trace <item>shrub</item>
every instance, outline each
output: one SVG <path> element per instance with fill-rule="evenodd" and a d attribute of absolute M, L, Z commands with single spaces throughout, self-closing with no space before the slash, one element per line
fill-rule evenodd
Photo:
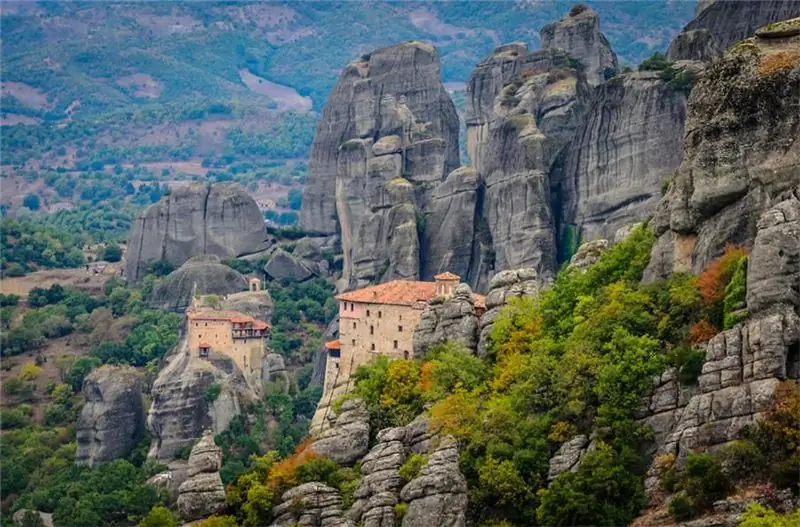
<path fill-rule="evenodd" d="M 783 516 L 779 515 L 772 509 L 763 506 L 756 502 L 751 502 L 742 516 L 738 527 L 795 527 L 800 524 L 800 509 L 794 510 L 791 514 Z"/>
<path fill-rule="evenodd" d="M 675 511 L 680 517 L 674 516 L 677 520 L 698 514 L 706 510 L 717 500 L 724 498 L 731 489 L 731 484 L 722 469 L 720 462 L 710 454 L 704 453 L 702 454 L 690 454 L 687 459 L 685 469 L 678 481 L 677 486 L 688 501 L 688 508 L 682 500 L 675 506 Z M 670 506 L 671 513 L 674 507 Z"/>
<path fill-rule="evenodd" d="M 641 71 L 660 71 L 671 68 L 671 63 L 663 53 L 657 51 L 652 56 L 640 63 L 638 70 Z"/>
<path fill-rule="evenodd" d="M 404 517 L 407 513 L 408 509 L 408 503 L 399 503 L 394 506 L 395 520 L 395 525 L 401 525 Z"/>
<path fill-rule="evenodd" d="M 19 377 L 25 381 L 32 381 L 36 380 L 43 370 L 33 362 L 29 361 L 24 364 L 21 369 Z"/>
<path fill-rule="evenodd" d="M 717 456 L 720 461 L 723 471 L 727 477 L 734 481 L 741 481 L 750 479 L 759 474 L 764 468 L 766 459 L 764 455 L 756 444 L 749 440 L 738 440 L 727 444 L 717 452 Z"/>
<path fill-rule="evenodd" d="M 701 373 L 706 354 L 704 350 L 700 349 L 695 349 L 681 346 L 672 350 L 668 355 L 668 359 L 672 365 L 678 368 L 678 378 L 682 385 L 691 385 L 696 382 Z"/>
<path fill-rule="evenodd" d="M 724 315 L 723 326 L 724 329 L 729 329 L 744 319 L 742 315 L 736 313 L 737 307 L 745 302 L 746 298 L 746 287 L 747 269 L 748 257 L 742 257 L 738 262 L 735 270 L 728 284 L 725 289 L 724 305 L 723 310 Z"/>
<path fill-rule="evenodd" d="M 695 513 L 691 500 L 687 496 L 685 492 L 680 492 L 674 496 L 670 502 L 668 507 L 669 513 L 675 520 L 680 521 L 686 520 L 692 517 Z"/>
<path fill-rule="evenodd" d="M 214 383 L 205 391 L 204 398 L 209 402 L 214 402 L 219 396 L 221 392 L 222 386 L 218 383 Z"/>
<path fill-rule="evenodd" d="M 236 517 L 232 516 L 212 516 L 198 523 L 196 527 L 237 527 Z"/>
<path fill-rule="evenodd" d="M 718 332 L 717 328 L 708 321 L 704 319 L 692 324 L 690 330 L 689 339 L 692 344 L 699 344 L 708 341 L 714 337 Z"/>
<path fill-rule="evenodd" d="M 407 459 L 400 468 L 398 472 L 400 476 L 405 482 L 409 482 L 417 477 L 427 462 L 427 456 L 422 454 L 414 453 L 407 458 Z"/>
<path fill-rule="evenodd" d="M 180 523 L 173 513 L 163 506 L 157 506 L 152 508 L 148 514 L 142 520 L 137 527 L 179 527 Z"/>
<path fill-rule="evenodd" d="M 0 428 L 5 429 L 24 428 L 30 424 L 30 420 L 29 416 L 18 408 L 9 409 L 0 409 Z"/>

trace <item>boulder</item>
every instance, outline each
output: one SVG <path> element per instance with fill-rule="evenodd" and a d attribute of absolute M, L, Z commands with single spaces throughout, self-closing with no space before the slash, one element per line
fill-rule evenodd
<path fill-rule="evenodd" d="M 283 381 L 288 390 L 290 379 L 286 370 L 285 358 L 281 355 L 276 353 L 269 353 L 264 356 L 262 369 L 263 381 L 268 382 Z"/>
<path fill-rule="evenodd" d="M 270 527 L 355 527 L 354 523 L 342 518 L 342 500 L 339 491 L 322 483 L 314 482 L 309 482 L 290 489 L 281 496 L 281 503 L 273 508 L 274 521 Z"/>
<path fill-rule="evenodd" d="M 607 78 L 616 74 L 618 67 L 617 57 L 605 36 L 600 31 L 599 17 L 596 12 L 582 4 L 576 4 L 562 20 L 545 25 L 540 32 L 542 48 L 556 48 L 566 51 L 570 56 L 584 64 L 587 82 L 593 86 L 603 83 Z"/>
<path fill-rule="evenodd" d="M 214 434 L 219 434 L 227 428 L 233 418 L 239 414 L 243 402 L 258 399 L 240 371 L 229 357 L 213 352 L 205 360 L 189 352 L 187 339 L 183 338 L 178 345 L 177 350 L 169 357 L 166 365 L 160 370 L 151 390 L 152 404 L 147 417 L 147 426 L 152 439 L 148 457 L 164 462 L 174 459 L 176 452 L 195 443 L 204 430 L 212 430 Z M 212 385 L 219 385 L 220 394 L 212 401 L 205 395 Z"/>
<path fill-rule="evenodd" d="M 603 239 L 599 239 L 581 245 L 571 259 L 568 268 L 573 269 L 585 270 L 591 265 L 597 262 L 602 254 L 608 249 L 609 245 L 608 240 Z"/>
<path fill-rule="evenodd" d="M 350 466 L 366 454 L 369 448 L 369 441 L 370 429 L 369 414 L 363 401 L 359 399 L 348 399 L 342 405 L 337 415 L 330 409 L 327 419 L 330 421 L 330 425 L 320 433 L 310 448 L 319 455 L 329 458 L 341 465 Z"/>
<path fill-rule="evenodd" d="M 253 254 L 268 249 L 267 236 L 262 214 L 254 200 L 239 184 L 193 184 L 172 189 L 168 195 L 146 209 L 133 223 L 126 258 L 126 277 L 133 283 L 144 277 L 150 264 L 160 260 L 168 261 L 177 267 L 194 256 L 213 255 L 226 259 Z"/>
<path fill-rule="evenodd" d="M 586 435 L 577 435 L 562 445 L 549 462 L 548 481 L 551 481 L 561 474 L 568 471 L 576 472 L 580 465 L 580 461 L 586 453 L 592 450 L 593 446 Z"/>
<path fill-rule="evenodd" d="M 402 488 L 400 498 L 409 505 L 402 522 L 402 527 L 427 527 L 431 526 L 452 527 L 465 527 L 468 498 L 466 481 L 459 468 L 458 459 L 458 450 L 454 442 L 446 437 L 430 456 L 419 477 L 415 478 Z"/>
<path fill-rule="evenodd" d="M 757 221 L 761 214 L 787 198 L 800 183 L 800 143 L 797 139 L 800 117 L 794 95 L 800 91 L 800 62 L 785 61 L 786 54 L 791 54 L 800 36 L 768 39 L 753 38 L 731 47 L 724 57 L 710 65 L 693 88 L 689 99 L 683 159 L 658 207 L 650 224 L 658 237 L 645 276 L 648 280 L 666 276 L 673 272 L 700 272 L 730 244 L 752 248 L 757 230 Z M 703 16 L 714 9 L 715 4 L 703 11 Z M 772 4 L 776 2 L 754 2 L 749 4 Z M 718 2 L 725 5 L 738 2 Z"/>
<path fill-rule="evenodd" d="M 192 448 L 188 461 L 186 471 L 187 478 L 180 486 L 178 490 L 177 506 L 181 519 L 186 522 L 198 520 L 220 512 L 225 508 L 225 492 L 219 472 L 222 462 L 222 451 L 214 442 L 214 438 L 210 431 L 206 430 L 201 438 Z"/>
<path fill-rule="evenodd" d="M 420 317 L 420 321 L 414 331 L 413 338 L 413 352 L 415 358 L 423 358 L 428 350 L 447 341 L 453 341 L 463 345 L 466 349 L 473 353 L 477 351 L 479 321 L 471 288 L 466 284 L 459 284 L 455 289 L 452 297 L 447 299 L 436 297 L 430 301 Z"/>
<path fill-rule="evenodd" d="M 84 381 L 82 389 L 86 402 L 81 411 L 76 427 L 78 447 L 76 455 L 76 464 L 94 467 L 102 463 L 125 457 L 136 447 L 145 430 L 145 413 L 141 389 L 141 376 L 133 367 L 104 365 L 90 373 Z"/>
<path fill-rule="evenodd" d="M 157 282 L 149 302 L 153 307 L 182 313 L 190 306 L 195 295 L 226 295 L 245 291 L 248 287 L 246 277 L 228 266 L 221 263 L 217 256 L 202 256 L 192 258 L 176 270 Z"/>
<path fill-rule="evenodd" d="M 268 290 L 263 289 L 259 291 L 247 291 L 229 294 L 223 298 L 220 305 L 221 309 L 236 311 L 240 312 L 266 322 L 270 321 L 274 310 L 274 303 Z"/>
<path fill-rule="evenodd" d="M 313 272 L 291 254 L 282 249 L 276 249 L 264 267 L 266 274 L 273 279 L 281 281 L 300 282 L 307 280 L 313 276 Z"/>

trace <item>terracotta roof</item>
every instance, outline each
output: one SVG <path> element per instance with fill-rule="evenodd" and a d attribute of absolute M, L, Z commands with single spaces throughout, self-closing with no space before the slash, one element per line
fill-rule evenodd
<path fill-rule="evenodd" d="M 230 318 L 230 322 L 235 323 L 241 324 L 246 323 L 252 323 L 256 320 L 251 317 L 242 315 L 241 315 Z"/>
<path fill-rule="evenodd" d="M 435 280 L 454 281 L 452 280 L 460 281 L 461 277 L 460 276 L 450 272 L 445 272 L 435 275 L 434 278 Z"/>
<path fill-rule="evenodd" d="M 259 320 L 255 320 L 253 327 L 255 329 L 266 329 L 268 326 L 268 324 L 264 322 Z"/>
<path fill-rule="evenodd" d="M 386 283 L 372 286 L 341 294 L 336 297 L 336 300 L 364 303 L 400 305 L 411 306 L 420 300 L 426 302 L 435 295 L 437 285 L 433 282 L 410 281 L 402 280 L 396 280 Z"/>
<path fill-rule="evenodd" d="M 268 324 L 243 313 L 237 311 L 227 310 L 216 310 L 207 308 L 203 308 L 197 311 L 190 311 L 186 314 L 189 320 L 227 321 L 239 324 L 248 323 L 252 323 L 260 329 L 268 328 Z M 263 328 L 258 325 L 263 323 Z"/>
<path fill-rule="evenodd" d="M 211 346 L 209 343 L 205 342 L 200 342 L 199 345 L 200 348 L 210 348 Z"/>
<path fill-rule="evenodd" d="M 330 350 L 340 350 L 341 345 L 340 344 L 340 340 L 336 339 L 338 340 L 330 341 L 325 343 L 325 347 Z"/>
<path fill-rule="evenodd" d="M 472 296 L 474 303 L 475 307 L 484 309 L 486 308 L 486 304 L 485 303 L 486 297 L 482 295 L 477 294 L 473 294 Z"/>

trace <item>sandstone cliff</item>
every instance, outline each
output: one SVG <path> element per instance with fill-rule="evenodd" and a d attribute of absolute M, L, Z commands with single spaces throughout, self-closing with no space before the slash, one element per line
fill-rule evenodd
<path fill-rule="evenodd" d="M 763 25 L 800 16 L 800 0 L 704 0 L 698 2 L 697 15 L 670 44 L 667 54 L 671 60 L 699 60 L 708 61 L 718 57 L 732 44 L 751 36 L 757 28 Z"/>
<path fill-rule="evenodd" d="M 193 184 L 188 186 L 174 189 L 159 202 L 147 208 L 134 222 L 129 240 L 126 262 L 126 277 L 134 283 L 146 274 L 148 266 L 156 261 L 165 260 L 178 267 L 192 257 L 203 255 L 214 255 L 224 259 L 239 257 L 265 250 L 267 236 L 262 215 L 255 201 L 238 184 Z"/>
<path fill-rule="evenodd" d="M 618 67 L 617 58 L 605 36 L 600 31 L 599 15 L 591 9 L 581 4 L 577 4 L 571 10 L 568 15 L 561 20 L 544 26 L 541 31 L 541 48 L 557 48 L 566 51 L 570 56 L 583 64 L 587 82 L 593 86 L 603 83 L 608 78 L 616 74 Z"/>
<path fill-rule="evenodd" d="M 675 271 L 700 271 L 730 243 L 751 247 L 756 233 L 756 221 L 761 213 L 785 197 L 800 181 L 800 98 L 800 27 L 793 36 L 792 31 L 764 32 L 733 47 L 722 59 L 711 66 L 693 88 L 689 99 L 682 162 L 659 205 L 652 224 L 658 239 L 646 274 L 648 278 L 663 276 Z"/>
<path fill-rule="evenodd" d="M 75 463 L 94 467 L 102 463 L 125 457 L 134 449 L 145 431 L 145 413 L 141 389 L 141 376 L 133 367 L 104 365 L 90 373 L 84 381 L 82 391 L 86 401 L 81 411 L 76 427 L 78 447 Z"/>
<path fill-rule="evenodd" d="M 567 148 L 560 165 L 554 170 L 553 181 L 561 207 L 559 222 L 561 245 L 578 240 L 610 239 L 622 224 L 644 219 L 659 202 L 662 183 L 680 166 L 687 94 L 668 81 L 661 79 L 659 72 L 635 72 L 618 76 L 598 87 L 585 119 Z"/>

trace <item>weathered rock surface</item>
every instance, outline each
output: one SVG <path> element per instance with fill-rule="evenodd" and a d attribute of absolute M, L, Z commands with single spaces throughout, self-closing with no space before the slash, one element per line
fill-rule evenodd
<path fill-rule="evenodd" d="M 366 454 L 369 448 L 369 437 L 370 431 L 369 414 L 363 401 L 359 399 L 348 399 L 342 405 L 340 411 L 336 415 L 331 408 L 327 417 L 331 424 L 320 433 L 311 447 L 317 454 L 327 457 L 342 465 L 351 465 Z"/>
<path fill-rule="evenodd" d="M 263 289 L 256 292 L 246 291 L 238 293 L 231 293 L 224 297 L 221 302 L 221 309 L 237 311 L 263 321 L 270 321 L 274 310 L 274 303 L 268 290 Z"/>
<path fill-rule="evenodd" d="M 581 240 L 612 239 L 615 231 L 625 223 L 643 220 L 659 202 L 663 181 L 677 169 L 681 162 L 686 100 L 686 93 L 660 78 L 659 72 L 635 72 L 618 76 L 597 88 L 586 117 L 553 173 L 553 182 L 561 202 L 561 240 L 577 239 Z"/>
<path fill-rule="evenodd" d="M 453 527 L 462 527 L 466 525 L 467 499 L 467 483 L 458 466 L 458 450 L 455 443 L 445 438 L 436 451 L 432 453 L 420 476 L 414 479 L 404 486 L 400 495 L 401 499 L 409 504 L 402 522 L 402 527 L 426 527 L 430 526 Z"/>
<path fill-rule="evenodd" d="M 758 231 L 749 260 L 747 283 L 747 307 L 751 314 L 757 313 L 773 304 L 780 303 L 800 307 L 800 187 L 790 197 L 762 215 L 757 224 Z"/>
<path fill-rule="evenodd" d="M 447 299 L 436 297 L 431 300 L 421 315 L 419 323 L 413 333 L 413 349 L 414 357 L 421 358 L 432 348 L 447 341 L 454 341 L 463 345 L 472 352 L 476 353 L 479 333 L 479 321 L 471 288 L 466 284 L 460 284 L 456 288 L 452 297 Z"/>
<path fill-rule="evenodd" d="M 228 295 L 246 290 L 248 286 L 246 277 L 228 266 L 221 263 L 217 256 L 198 256 L 190 259 L 179 268 L 157 282 L 153 290 L 150 304 L 155 307 L 182 313 L 189 307 L 195 294 Z"/>
<path fill-rule="evenodd" d="M 204 518 L 217 513 L 225 508 L 225 492 L 219 472 L 222 462 L 222 451 L 214 442 L 214 437 L 207 429 L 200 440 L 194 446 L 191 451 L 186 468 L 187 479 L 180 485 L 178 492 L 177 507 L 182 520 L 188 522 Z"/>
<path fill-rule="evenodd" d="M 342 518 L 342 498 L 337 490 L 321 483 L 309 482 L 290 489 L 281 496 L 281 503 L 273 508 L 273 515 L 276 519 L 270 527 L 355 527 L 354 523 Z"/>
<path fill-rule="evenodd" d="M 684 158 L 665 195 L 659 203 L 652 225 L 658 238 L 645 277 L 651 279 L 677 271 L 700 271 L 721 254 L 728 243 L 751 248 L 756 234 L 756 221 L 763 212 L 787 197 L 800 181 L 800 102 L 796 96 L 800 91 L 800 62 L 789 58 L 800 41 L 800 36 L 786 38 L 752 39 L 731 48 L 724 58 L 711 65 L 694 87 L 689 99 L 684 146 Z"/>
<path fill-rule="evenodd" d="M 752 36 L 757 28 L 766 24 L 800 16 L 800 0 L 762 0 L 758 1 L 742 0 L 707 0 L 698 5 L 697 15 L 670 44 L 667 54 L 670 60 L 711 60 L 720 56 L 731 44 Z"/>
<path fill-rule="evenodd" d="M 75 463 L 94 467 L 105 462 L 125 457 L 135 448 L 145 431 L 145 411 L 142 398 L 140 374 L 132 367 L 104 365 L 90 373 L 84 381 L 82 391 L 86 401 L 77 422 L 76 431 L 78 446 Z"/>
<path fill-rule="evenodd" d="M 421 250 L 416 217 L 425 211 L 435 188 L 458 164 L 458 119 L 455 108 L 440 81 L 440 61 L 436 51 L 430 44 L 414 41 L 377 50 L 348 65 L 334 88 L 324 110 L 311 151 L 308 182 L 304 190 L 304 202 L 300 222 L 307 231 L 324 234 L 333 234 L 338 219 L 344 256 L 344 279 L 349 286 L 393 278 L 415 278 L 419 275 Z"/>
<path fill-rule="evenodd" d="M 362 460 L 361 469 L 363 476 L 354 494 L 355 502 L 347 512 L 347 517 L 355 523 L 364 527 L 392 527 L 396 524 L 394 507 L 399 501 L 399 494 L 404 482 L 397 471 L 408 457 L 404 443 L 406 432 L 404 427 L 382 429 L 377 435 L 378 443 Z"/>
<path fill-rule="evenodd" d="M 560 21 L 551 23 L 543 27 L 541 31 L 541 48 L 557 48 L 566 51 L 570 56 L 584 64 L 587 82 L 594 86 L 602 83 L 615 74 L 618 68 L 617 58 L 605 36 L 600 31 L 599 16 L 590 8 L 578 4 Z"/>
<path fill-rule="evenodd" d="M 53 527 L 54 523 L 53 524 L 52 514 L 30 509 L 20 509 L 14 513 L 12 519 L 15 525 L 26 525 L 26 520 L 30 521 L 31 519 L 36 518 L 41 521 L 43 527 Z"/>
<path fill-rule="evenodd" d="M 292 255 L 284 250 L 279 248 L 273 252 L 270 258 L 263 268 L 266 274 L 273 279 L 281 281 L 297 282 L 301 282 L 310 278 L 314 275 L 313 271 Z"/>
<path fill-rule="evenodd" d="M 587 452 L 591 450 L 593 446 L 589 439 L 586 435 L 577 435 L 562 445 L 549 462 L 548 481 L 551 481 L 561 474 L 568 471 L 577 471 L 580 465 L 580 461 Z"/>
<path fill-rule="evenodd" d="M 262 371 L 263 380 L 267 382 L 283 381 L 288 389 L 290 379 L 286 370 L 286 364 L 283 356 L 277 353 L 270 353 L 264 356 Z"/>
<path fill-rule="evenodd" d="M 486 297 L 486 311 L 480 319 L 480 333 L 477 351 L 478 355 L 483 356 L 487 353 L 488 337 L 494 320 L 510 299 L 525 296 L 534 296 L 538 294 L 542 287 L 547 284 L 549 280 L 542 280 L 535 269 L 522 269 L 502 271 L 493 277 L 490 284 L 490 289 Z"/>
<path fill-rule="evenodd" d="M 155 380 L 151 392 L 153 401 L 147 418 L 147 424 L 152 440 L 148 457 L 164 462 L 173 459 L 177 450 L 195 443 L 205 429 L 212 430 L 215 435 L 223 432 L 235 416 L 239 414 L 242 401 L 255 399 L 256 395 L 249 387 L 242 374 L 229 357 L 211 351 L 207 360 L 189 353 L 187 340 L 183 339 Z M 222 388 L 217 398 L 210 402 L 206 396 L 207 389 L 216 384 Z"/>
<path fill-rule="evenodd" d="M 576 269 L 585 270 L 590 266 L 597 262 L 602 254 L 608 249 L 609 245 L 608 240 L 602 239 L 598 239 L 582 244 L 570 260 L 569 269 Z"/>
<path fill-rule="evenodd" d="M 224 259 L 239 257 L 267 249 L 267 236 L 262 215 L 255 201 L 238 184 L 193 184 L 188 186 L 174 189 L 159 202 L 147 208 L 134 222 L 129 240 L 126 262 L 126 275 L 129 281 L 135 282 L 144 276 L 149 265 L 155 261 L 166 260 L 178 267 L 195 255 L 214 255 Z"/>

